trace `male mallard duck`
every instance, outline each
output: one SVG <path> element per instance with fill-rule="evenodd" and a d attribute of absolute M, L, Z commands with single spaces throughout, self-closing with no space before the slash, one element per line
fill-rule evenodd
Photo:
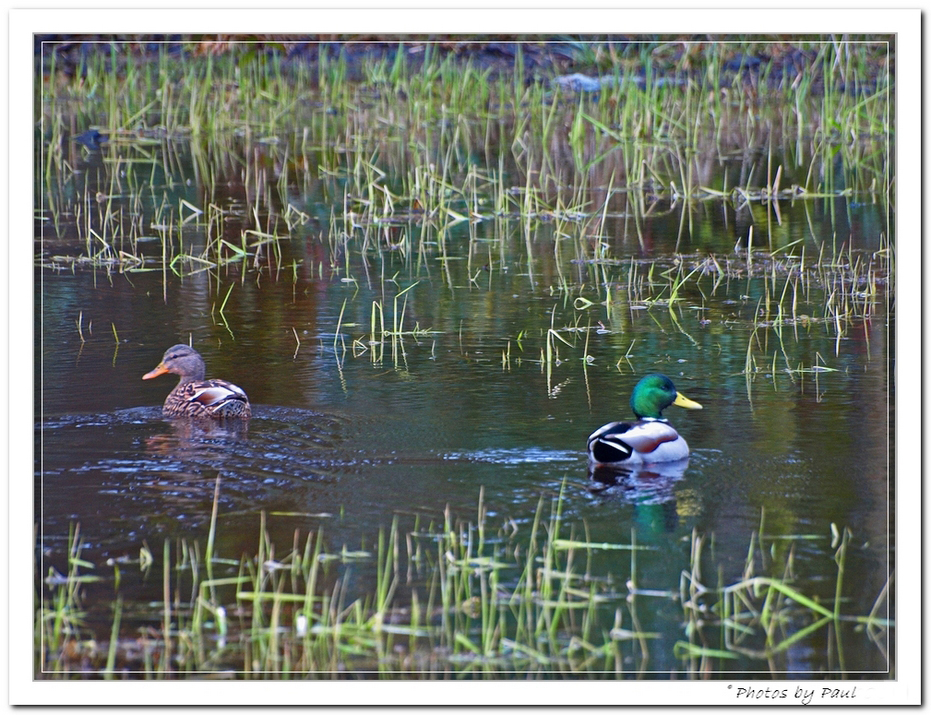
<path fill-rule="evenodd" d="M 635 387 L 630 400 L 631 408 L 638 419 L 634 422 L 612 422 L 595 431 L 588 439 L 588 453 L 591 462 L 601 465 L 618 466 L 674 461 L 688 457 L 689 449 L 686 442 L 661 414 L 665 408 L 674 405 L 690 409 L 703 409 L 700 404 L 689 399 L 677 392 L 670 378 L 660 374 L 650 374 L 641 379 Z"/>
<path fill-rule="evenodd" d="M 205 364 L 200 354 L 188 345 L 179 344 L 168 349 L 157 367 L 143 376 L 144 380 L 151 379 L 163 374 L 172 373 L 179 375 L 180 379 L 177 385 L 168 395 L 163 406 L 163 415 L 171 417 L 211 417 L 215 418 L 230 417 L 247 418 L 251 416 L 251 407 L 244 391 L 232 383 L 218 379 L 205 380 Z"/>

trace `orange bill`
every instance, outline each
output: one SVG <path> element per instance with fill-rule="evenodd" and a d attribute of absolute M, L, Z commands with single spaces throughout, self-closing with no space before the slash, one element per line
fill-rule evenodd
<path fill-rule="evenodd" d="M 142 378 L 144 380 L 151 379 L 169 372 L 162 364 L 160 364 L 151 371 L 145 374 Z"/>

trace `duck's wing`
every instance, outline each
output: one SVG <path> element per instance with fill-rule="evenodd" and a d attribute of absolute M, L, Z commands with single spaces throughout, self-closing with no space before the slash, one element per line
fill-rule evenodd
<path fill-rule="evenodd" d="M 179 396 L 188 406 L 185 410 L 190 414 L 218 414 L 241 415 L 246 416 L 251 414 L 251 409 L 245 392 L 238 386 L 223 380 L 214 379 L 189 383 L 184 386 Z"/>
<path fill-rule="evenodd" d="M 244 391 L 234 384 L 221 380 L 210 380 L 200 382 L 190 383 L 188 387 L 189 401 L 196 402 L 208 407 L 230 399 L 247 401 L 248 399 Z"/>
<path fill-rule="evenodd" d="M 653 454 L 662 444 L 680 439 L 678 433 L 668 422 L 661 420 L 643 420 L 633 423 L 617 422 L 609 423 L 596 431 L 588 438 L 588 450 L 591 457 L 597 462 L 607 464 L 622 462 L 629 460 L 638 461 Z"/>

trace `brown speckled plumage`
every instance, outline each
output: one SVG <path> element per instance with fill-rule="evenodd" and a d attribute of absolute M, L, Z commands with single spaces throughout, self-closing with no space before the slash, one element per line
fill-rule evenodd
<path fill-rule="evenodd" d="M 142 379 L 151 379 L 160 375 L 170 373 L 179 375 L 180 379 L 177 385 L 166 398 L 163 408 L 163 414 L 168 417 L 247 418 L 251 417 L 251 407 L 244 391 L 232 383 L 218 379 L 205 379 L 205 364 L 199 353 L 187 345 L 179 344 L 168 349 L 157 367 L 145 375 Z"/>

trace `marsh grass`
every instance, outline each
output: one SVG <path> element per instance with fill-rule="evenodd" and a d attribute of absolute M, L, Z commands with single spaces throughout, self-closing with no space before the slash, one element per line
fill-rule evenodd
<path fill-rule="evenodd" d="M 604 303 L 594 296 L 576 295 L 572 306 L 581 315 L 595 311 L 622 314 L 631 310 L 665 311 L 681 332 L 680 317 L 683 306 L 701 306 L 721 295 L 732 295 L 737 288 L 743 296 L 742 320 L 730 319 L 731 324 L 744 324 L 749 336 L 745 373 L 750 380 L 755 374 L 775 372 L 776 355 L 781 363 L 780 371 L 792 375 L 807 371 L 832 369 L 823 364 L 795 364 L 789 357 L 786 345 L 815 329 L 833 336 L 835 357 L 841 353 L 841 341 L 855 330 L 865 330 L 894 281 L 894 253 L 883 240 L 877 251 L 854 251 L 847 245 L 822 246 L 816 259 L 812 259 L 798 243 L 771 251 L 753 247 L 751 230 L 746 251 L 739 248 L 732 254 L 678 255 L 670 259 L 604 258 L 587 260 L 586 264 L 600 268 L 604 283 L 615 288 Z M 562 330 L 575 330 L 570 325 Z"/>
<path fill-rule="evenodd" d="M 688 639 L 676 642 L 674 649 L 678 657 L 688 661 L 690 672 L 703 672 L 715 664 L 744 657 L 767 662 L 773 666 L 795 646 L 809 637 L 819 637 L 828 643 L 833 668 L 844 670 L 844 626 L 864 627 L 871 643 L 886 653 L 888 630 L 895 625 L 880 613 L 888 613 L 887 585 L 882 590 L 868 615 L 854 615 L 842 613 L 844 571 L 852 533 L 846 528 L 841 535 L 833 524 L 834 537 L 830 543 L 836 568 L 834 597 L 829 601 L 803 594 L 792 582 L 797 568 L 795 542 L 828 540 L 817 535 L 800 535 L 788 538 L 768 537 L 760 531 L 752 534 L 743 577 L 732 584 L 709 587 L 701 566 L 707 538 L 696 533 L 692 535 L 691 569 L 682 571 L 680 597 L 687 624 L 685 628 Z M 755 572 L 761 565 L 778 576 L 759 575 Z M 771 553 L 766 555 L 767 542 Z"/>
<path fill-rule="evenodd" d="M 42 583 L 37 623 L 37 677 L 175 677 L 181 673 L 246 678 L 423 677 L 492 677 L 510 672 L 644 677 L 652 651 L 671 647 L 683 673 L 696 678 L 743 658 L 752 668 L 779 671 L 784 655 L 796 645 L 812 646 L 815 631 L 831 630 L 829 661 L 842 660 L 845 644 L 838 630 L 851 623 L 866 629 L 865 642 L 885 650 L 893 623 L 886 618 L 888 587 L 882 590 L 869 614 L 851 614 L 844 609 L 844 567 L 852 536 L 848 529 L 827 538 L 816 535 L 768 536 L 762 529 L 751 536 L 744 573 L 730 582 L 709 586 L 705 574 L 719 574 L 704 549 L 710 535 L 693 534 L 679 584 L 644 584 L 637 570 L 637 553 L 645 549 L 632 531 L 630 542 L 596 543 L 563 520 L 563 493 L 541 501 L 531 524 L 520 527 L 509 520 L 493 528 L 480 496 L 475 519 L 459 520 L 447 509 L 442 519 L 402 532 L 397 518 L 379 533 L 376 549 L 328 549 L 322 528 L 305 534 L 295 529 L 293 542 L 282 549 L 268 539 L 265 513 L 261 514 L 256 551 L 233 561 L 213 552 L 213 534 L 223 524 L 214 508 L 206 551 L 187 541 L 164 541 L 161 563 L 123 560 L 108 577 L 101 565 L 81 559 L 83 541 L 78 528 L 71 530 L 68 574 L 51 571 Z M 796 541 L 831 544 L 837 568 L 834 589 L 830 594 L 807 594 L 796 584 Z M 118 573 L 134 566 L 163 573 L 163 602 L 141 612 L 122 601 Z M 638 624 L 656 600 L 682 607 L 682 636 L 673 644 Z M 114 583 L 113 615 L 106 628 L 85 622 L 83 585 L 100 580 Z M 617 553 L 619 570 L 593 577 L 591 560 L 594 553 Z M 356 567 L 375 573 L 368 591 L 354 589 Z"/>
<path fill-rule="evenodd" d="M 705 49 L 706 72 L 656 78 L 650 52 L 643 46 L 646 79 L 637 74 L 637 65 L 617 65 L 599 93 L 573 92 L 541 82 L 523 83 L 518 63 L 511 74 L 480 71 L 470 61 L 428 52 L 416 70 L 408 65 L 402 44 L 389 70 L 387 59 L 366 67 L 362 81 L 349 81 L 345 57 L 321 56 L 315 82 L 302 62 L 283 63 L 280 56 L 247 43 L 220 56 L 190 57 L 179 63 L 160 51 L 157 64 L 113 48 L 122 71 L 115 73 L 101 54 L 92 53 L 84 85 L 53 83 L 43 86 L 43 111 L 51 129 L 46 176 L 70 175 L 57 131 L 78 101 L 89 116 L 96 101 L 109 120 L 108 163 L 141 165 L 171 178 L 173 141 L 190 138 L 203 154 L 204 179 L 215 188 L 233 132 L 277 160 L 277 181 L 272 179 L 252 148 L 240 153 L 248 194 L 265 204 L 284 194 L 288 182 L 310 168 L 348 179 L 349 195 L 361 204 L 363 221 L 391 220 L 399 207 L 417 202 L 427 217 L 470 216 L 465 184 L 480 153 L 485 164 L 528 179 L 522 199 L 507 201 L 518 215 L 550 215 L 553 197 L 565 208 L 589 205 L 586 195 L 596 182 L 659 192 L 686 202 L 722 196 L 752 201 L 840 195 L 856 190 L 885 194 L 890 184 L 883 139 L 890 131 L 888 77 L 869 71 L 880 45 L 846 44 L 842 51 L 859 53 L 857 62 L 846 65 L 843 88 L 873 89 L 868 95 L 843 89 L 839 83 L 826 82 L 814 93 L 806 77 L 833 77 L 836 46 L 823 42 L 817 57 L 809 55 L 799 83 L 753 87 L 737 79 L 721 88 L 727 58 L 710 43 Z M 728 160 L 742 154 L 739 176 L 717 187 L 702 181 L 708 160 Z M 843 155 L 844 181 L 832 182 L 833 153 Z M 499 212 L 509 194 L 490 187 Z M 772 166 L 774 146 L 787 158 L 787 166 Z M 768 146 L 764 164 L 746 147 Z M 140 176 L 125 188 L 145 190 Z M 738 45 L 728 52 L 752 51 Z"/>
<path fill-rule="evenodd" d="M 469 282 L 478 287 L 477 250 L 486 246 L 489 277 L 505 262 L 502 230 L 516 223 L 523 241 L 523 266 L 533 289 L 537 284 L 535 253 L 544 236 L 552 236 L 560 292 L 581 295 L 604 308 L 609 321 L 617 305 L 610 291 L 612 266 L 628 263 L 627 298 L 641 307 L 676 309 L 712 268 L 718 284 L 759 278 L 765 281 L 762 324 L 789 325 L 787 297 L 796 309 L 799 289 L 811 296 L 813 265 L 825 304 L 804 319 L 831 323 L 838 341 L 851 330 L 850 316 L 863 316 L 893 263 L 842 252 L 801 254 L 805 271 L 778 238 L 782 203 L 807 204 L 854 194 L 887 204 L 892 170 L 884 158 L 892 128 L 889 107 L 891 75 L 876 70 L 883 43 L 816 41 L 793 49 L 799 72 L 791 83 L 773 56 L 755 70 L 756 84 L 730 58 L 762 51 L 758 43 L 745 40 L 723 45 L 696 43 L 675 59 L 676 44 L 635 44 L 625 53 L 579 42 L 575 49 L 602 71 L 600 91 L 587 94 L 559 81 L 523 81 L 521 55 L 510 73 L 494 72 L 425 43 L 406 45 L 355 72 L 346 55 L 321 54 L 315 67 L 290 60 L 260 42 L 230 43 L 222 53 L 173 59 L 165 46 L 152 63 L 114 43 L 89 55 L 83 85 L 66 82 L 56 71 L 56 54 L 46 51 L 51 82 L 41 85 L 46 143 L 41 221 L 47 226 L 37 263 L 52 271 L 91 269 L 108 274 L 160 271 L 165 283 L 206 272 L 216 295 L 215 310 L 229 294 L 227 283 L 264 269 L 275 278 L 287 263 L 285 243 L 306 239 L 312 216 L 293 199 L 294 188 L 320 186 L 333 204 L 331 218 L 316 237 L 329 249 L 328 267 L 343 281 L 358 282 L 351 259 L 401 260 L 409 285 L 423 278 L 436 261 L 450 290 L 456 286 L 449 262 L 459 260 L 460 227 L 467 226 Z M 679 241 L 693 229 L 694 211 L 711 201 L 725 210 L 750 210 L 762 218 L 746 239 L 745 263 L 721 255 L 661 269 L 619 254 L 605 234 L 608 221 L 620 218 L 644 248 L 643 224 L 660 210 L 679 214 Z M 64 127 L 84 126 L 101 113 L 107 118 L 99 165 L 81 172 Z M 370 345 L 390 339 L 396 357 L 404 328 L 383 324 L 385 299 L 372 303 Z M 188 146 L 205 196 L 178 191 L 190 180 L 180 167 Z M 606 290 L 598 300 L 582 292 L 572 264 L 593 266 L 583 282 Z M 559 340 L 546 333 L 541 362 L 552 365 Z M 220 186 L 241 185 L 243 202 L 224 202 Z"/>

